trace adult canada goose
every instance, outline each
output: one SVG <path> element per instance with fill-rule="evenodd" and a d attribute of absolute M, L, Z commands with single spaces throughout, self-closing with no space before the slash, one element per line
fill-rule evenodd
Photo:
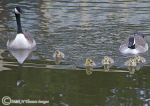
<path fill-rule="evenodd" d="M 27 33 L 23 33 L 21 23 L 20 16 L 22 12 L 21 8 L 18 6 L 16 7 L 15 7 L 14 11 L 16 19 L 17 25 L 17 33 L 16 37 L 12 40 L 8 40 L 7 43 L 7 48 L 10 49 L 31 49 L 35 48 L 36 44 L 35 40 L 28 34 Z"/>
<path fill-rule="evenodd" d="M 133 33 L 135 34 L 131 36 L 124 41 L 121 45 L 119 49 L 121 53 L 126 54 L 132 54 L 136 55 L 137 54 L 146 52 L 148 49 L 148 43 L 145 41 L 144 36 L 144 35 L 138 32 L 135 32 L 137 33 Z"/>

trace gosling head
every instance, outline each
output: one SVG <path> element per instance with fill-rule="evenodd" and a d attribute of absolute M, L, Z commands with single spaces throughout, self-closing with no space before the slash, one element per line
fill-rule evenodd
<path fill-rule="evenodd" d="M 136 67 L 137 65 L 136 59 L 135 58 L 131 58 L 125 62 L 125 65 L 129 67 Z"/>
<path fill-rule="evenodd" d="M 104 57 L 102 60 L 102 64 L 105 65 L 110 65 L 114 63 L 114 61 L 111 57 L 105 56 Z"/>
<path fill-rule="evenodd" d="M 56 50 L 53 57 L 56 58 L 64 58 L 64 53 L 60 52 L 62 51 Z"/>
<path fill-rule="evenodd" d="M 95 63 L 92 59 L 88 58 L 87 58 L 85 62 L 85 66 L 87 67 L 88 66 L 93 67 L 97 65 Z"/>

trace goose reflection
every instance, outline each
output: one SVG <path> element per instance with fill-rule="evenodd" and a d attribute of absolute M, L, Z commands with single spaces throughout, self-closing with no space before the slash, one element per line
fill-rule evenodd
<path fill-rule="evenodd" d="M 25 81 L 23 80 L 17 80 L 16 84 L 18 88 L 19 87 L 24 87 L 25 85 Z"/>
<path fill-rule="evenodd" d="M 32 52 L 34 50 L 9 50 L 10 53 L 15 57 L 19 64 L 23 64 L 26 59 L 27 59 Z"/>

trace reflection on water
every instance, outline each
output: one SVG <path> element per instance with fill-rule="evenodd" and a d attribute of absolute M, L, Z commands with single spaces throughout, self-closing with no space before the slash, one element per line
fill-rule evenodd
<path fill-rule="evenodd" d="M 8 95 L 15 98 L 32 99 L 50 99 L 50 106 L 64 105 L 73 106 L 117 106 L 147 106 L 150 104 L 149 99 L 150 90 L 149 82 L 150 84 L 149 72 L 150 56 L 150 51 L 141 55 L 147 60 L 143 67 L 133 75 L 121 72 L 113 73 L 92 71 L 92 73 L 89 77 L 85 73 L 85 69 L 73 70 L 78 66 L 82 66 L 87 57 L 91 57 L 100 68 L 102 66 L 101 61 L 105 55 L 109 56 L 113 58 L 115 67 L 120 68 L 120 70 L 125 69 L 124 63 L 129 57 L 121 54 L 118 50 L 119 46 L 123 40 L 135 31 L 142 32 L 146 37 L 149 43 L 150 41 L 150 22 L 149 18 L 150 4 L 150 0 L 93 0 L 95 1 L 87 0 L 40 0 L 36 1 L 32 0 L 4 0 L 0 2 L 0 36 L 1 34 L 0 41 L 0 82 L 0 97 Z M 21 5 L 24 11 L 22 19 L 22 25 L 24 29 L 29 31 L 34 37 L 37 42 L 37 50 L 33 53 L 38 54 L 29 60 L 27 58 L 30 52 L 11 52 L 11 55 L 6 49 L 6 43 L 8 39 L 16 35 L 16 23 L 14 14 L 11 10 L 17 5 Z M 65 56 L 65 60 L 59 65 L 55 65 L 55 61 L 53 59 L 53 52 L 58 49 L 64 52 Z M 16 59 L 21 63 L 25 61 L 23 65 L 19 65 L 16 61 Z"/>
<path fill-rule="evenodd" d="M 39 68 L 11 66 L 12 71 L 2 71 L 0 75 L 1 80 L 0 81 L 1 85 L 0 88 L 1 92 L 1 96 L 0 97 L 7 95 L 9 95 L 13 98 L 20 99 L 20 98 L 29 99 L 47 99 L 51 101 L 50 106 L 61 105 L 62 103 L 75 106 L 82 106 L 84 105 L 88 106 L 95 105 L 102 106 L 106 105 L 111 106 L 116 105 L 120 106 L 121 105 L 130 106 L 128 105 L 135 106 L 135 105 L 140 106 L 145 104 L 149 105 L 149 91 L 150 93 L 149 87 L 150 89 L 149 82 L 150 84 L 149 75 L 149 68 L 145 69 L 144 70 L 144 71 L 131 76 L 125 76 L 128 74 L 124 73 L 106 73 L 94 72 L 89 76 L 87 76 L 83 70 L 78 71 L 70 70 L 56 70 L 47 68 L 37 67 Z M 38 64 L 42 64 L 42 62 L 40 63 L 35 63 Z"/>
<path fill-rule="evenodd" d="M 127 89 L 113 89 L 111 90 L 113 95 L 108 97 L 107 98 L 107 104 L 108 106 L 117 105 L 119 106 L 122 105 L 128 106 L 132 105 L 131 106 L 135 105 L 140 106 L 140 105 L 147 106 L 149 105 L 149 100 L 147 98 L 148 96 L 146 95 L 149 95 L 149 90 L 141 89 L 125 88 Z M 124 92 L 126 92 L 125 96 L 124 93 Z M 135 98 L 137 99 L 132 99 Z M 115 104 L 116 103 L 118 104 Z"/>
<path fill-rule="evenodd" d="M 17 59 L 18 63 L 22 64 L 30 54 L 31 54 L 32 50 L 9 50 L 10 53 Z"/>
<path fill-rule="evenodd" d="M 19 87 L 24 87 L 25 85 L 25 84 L 24 80 L 17 80 L 16 86 L 17 85 Z"/>
<path fill-rule="evenodd" d="M 3 57 L 2 54 L 4 51 L 5 50 L 0 50 L 0 71 L 8 70 L 10 69 L 5 67 L 5 65 L 8 63 L 2 60 L 5 58 Z"/>

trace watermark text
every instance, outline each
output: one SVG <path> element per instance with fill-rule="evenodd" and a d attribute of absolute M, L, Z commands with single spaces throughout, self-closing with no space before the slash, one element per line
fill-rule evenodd
<path fill-rule="evenodd" d="M 38 100 L 24 99 L 13 99 L 8 96 L 4 96 L 2 99 L 2 104 L 4 105 L 17 104 L 49 104 L 49 100 Z"/>

